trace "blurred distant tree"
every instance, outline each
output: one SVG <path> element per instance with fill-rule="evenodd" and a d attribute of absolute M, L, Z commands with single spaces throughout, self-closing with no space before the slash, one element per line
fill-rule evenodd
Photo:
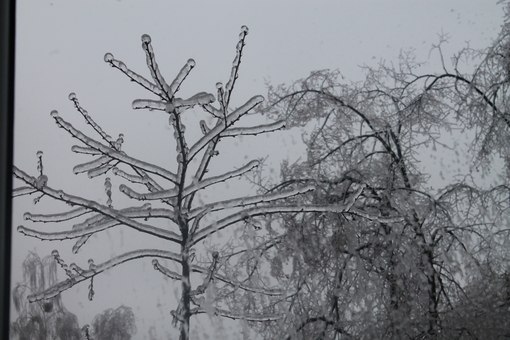
<path fill-rule="evenodd" d="M 108 309 L 95 317 L 92 323 L 93 340 L 130 340 L 136 331 L 135 317 L 131 307 L 121 306 L 115 309 Z"/>
<path fill-rule="evenodd" d="M 76 316 L 64 307 L 60 295 L 57 295 L 49 299 L 32 304 L 29 304 L 26 298 L 29 294 L 43 290 L 57 283 L 57 264 L 52 256 L 47 256 L 41 260 L 38 255 L 34 253 L 30 253 L 23 263 L 23 275 L 24 279 L 23 283 L 17 283 L 13 290 L 13 298 L 14 304 L 18 317 L 11 325 L 11 335 L 14 339 L 25 340 L 33 339 L 44 340 L 77 340 L 81 339 L 81 333 Z"/>
<path fill-rule="evenodd" d="M 286 120 L 288 127 L 302 128 L 308 152 L 307 159 L 282 166 L 282 182 L 275 186 L 263 185 L 265 193 L 311 184 L 316 190 L 294 199 L 302 204 L 342 204 L 352 207 L 345 211 L 287 215 L 272 272 L 281 284 L 293 287 L 295 293 L 287 297 L 287 303 L 278 305 L 279 310 L 286 315 L 279 323 L 259 326 L 266 338 L 319 339 L 476 339 L 490 329 L 491 338 L 502 338 L 510 333 L 510 324 L 503 321 L 507 315 L 502 279 L 510 264 L 509 242 L 510 175 L 501 176 L 510 159 L 510 120 L 508 63 L 509 27 L 507 22 L 492 47 L 482 50 L 464 49 L 452 58 L 452 67 L 445 64 L 440 42 L 435 48 L 439 53 L 443 68 L 436 73 L 420 73 L 421 66 L 410 53 L 402 53 L 397 64 L 365 67 L 366 77 L 362 82 L 347 82 L 339 72 L 325 70 L 312 72 L 310 76 L 292 84 L 271 87 L 266 109 L 274 118 Z M 421 164 L 426 153 L 440 159 L 442 151 L 455 152 L 457 141 L 452 136 L 470 144 L 466 163 L 461 165 L 465 174 L 442 186 L 432 182 L 430 174 Z M 482 175 L 492 176 L 495 183 L 483 184 Z M 433 171 L 450 171 L 437 164 Z M 385 221 L 375 220 L 373 216 L 387 217 Z M 463 64 L 468 71 L 461 72 Z"/>

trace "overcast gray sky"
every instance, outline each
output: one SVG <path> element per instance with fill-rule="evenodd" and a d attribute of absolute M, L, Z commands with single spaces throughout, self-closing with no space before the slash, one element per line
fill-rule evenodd
<path fill-rule="evenodd" d="M 266 93 L 266 82 L 274 84 L 296 80 L 318 69 L 338 69 L 350 80 L 361 79 L 360 64 L 375 65 L 381 60 L 394 61 L 401 49 L 414 48 L 419 61 L 426 60 L 432 44 L 438 41 L 438 33 L 448 33 L 450 43 L 444 48 L 447 56 L 470 43 L 475 48 L 488 46 L 499 30 L 502 20 L 502 11 L 496 0 L 443 0 L 421 1 L 406 0 L 336 1 L 172 1 L 165 0 L 135 1 L 19 0 L 17 24 L 15 128 L 15 165 L 35 175 L 35 151 L 45 150 L 45 168 L 51 185 L 75 193 L 83 192 L 91 198 L 104 195 L 101 184 L 72 174 L 72 165 L 85 160 L 70 153 L 70 146 L 75 143 L 49 118 L 49 112 L 55 108 L 73 122 L 80 122 L 67 97 L 70 92 L 76 92 L 80 101 L 111 134 L 126 133 L 126 149 L 151 161 L 167 164 L 174 158 L 161 159 L 162 145 L 169 137 L 166 120 L 145 112 L 131 110 L 132 99 L 147 97 L 144 91 L 130 83 L 123 75 L 107 66 L 103 60 L 104 52 L 111 52 L 133 69 L 147 75 L 140 37 L 144 32 L 151 35 L 158 61 L 168 79 L 178 71 L 188 58 L 193 57 L 198 64 L 183 88 L 183 93 L 191 95 L 198 91 L 215 92 L 215 82 L 227 80 L 240 27 L 245 24 L 250 28 L 234 102 L 239 103 L 253 95 Z M 79 317 L 81 325 L 90 322 L 93 316 L 105 309 L 124 304 L 133 307 L 137 317 L 138 339 L 147 339 L 149 326 L 156 326 L 158 339 L 177 332 L 170 326 L 169 310 L 175 308 L 174 292 L 178 285 L 166 280 L 153 270 L 148 260 L 119 267 L 96 280 L 96 300 L 87 301 L 87 283 L 63 293 L 65 306 Z M 80 261 L 84 264 L 91 255 L 99 263 L 120 250 L 155 244 L 148 238 L 134 236 L 126 231 L 106 233 L 104 238 L 91 240 L 81 257 L 70 256 L 72 242 L 42 243 L 14 233 L 13 282 L 21 281 L 20 266 L 28 251 L 36 251 L 43 257 L 57 247 L 69 262 Z M 229 146 L 225 162 L 240 165 L 246 153 L 250 158 L 270 155 L 269 161 L 278 170 L 280 160 L 286 157 L 298 157 L 302 151 L 295 133 L 284 133 L 273 138 L 247 139 Z M 30 199 L 15 200 L 13 215 L 14 226 L 22 224 L 22 213 L 30 209 Z M 192 323 L 201 336 L 211 325 Z M 44 202 L 38 209 L 53 206 Z M 160 145 L 151 150 L 148 145 Z"/>

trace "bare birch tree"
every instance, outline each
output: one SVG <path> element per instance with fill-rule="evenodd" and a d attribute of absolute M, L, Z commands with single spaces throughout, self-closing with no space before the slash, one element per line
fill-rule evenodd
<path fill-rule="evenodd" d="M 277 320 L 282 316 L 263 309 L 254 314 L 249 314 L 238 308 L 226 309 L 219 300 L 220 295 L 211 303 L 205 296 L 212 281 L 221 286 L 225 296 L 233 296 L 242 290 L 248 294 L 282 298 L 283 290 L 268 286 L 269 282 L 262 277 L 243 279 L 235 276 L 240 273 L 227 265 L 232 258 L 247 251 L 223 253 L 216 251 L 209 253 L 209 261 L 200 265 L 195 262 L 195 251 L 204 241 L 222 230 L 262 216 L 296 213 L 335 211 L 342 212 L 349 210 L 353 205 L 298 204 L 287 199 L 312 191 L 313 186 L 301 185 L 263 195 L 244 196 L 202 204 L 196 198 L 200 191 L 212 188 L 216 184 L 243 176 L 259 166 L 259 160 L 252 160 L 243 165 L 233 166 L 233 170 L 214 175 L 209 174 L 210 165 L 218 154 L 218 148 L 223 139 L 268 133 L 284 128 L 285 124 L 283 120 L 252 126 L 238 126 L 238 122 L 263 101 L 263 96 L 254 96 L 238 107 L 232 107 L 231 100 L 238 76 L 248 28 L 243 26 L 237 43 L 235 56 L 226 84 L 216 83 L 216 96 L 206 92 L 200 92 L 188 98 L 178 98 L 179 91 L 196 62 L 189 58 L 171 82 L 166 81 L 157 63 L 150 36 L 144 34 L 141 39 L 151 77 L 147 78 L 132 70 L 108 52 L 104 58 L 107 64 L 123 73 L 131 81 L 147 90 L 154 99 L 137 99 L 132 102 L 133 109 L 155 111 L 167 116 L 176 146 L 176 168 L 171 170 L 130 155 L 129 151 L 123 149 L 124 136 L 112 137 L 92 117 L 79 102 L 76 94 L 70 93 L 69 99 L 95 135 L 91 137 L 82 129 L 71 124 L 58 111 L 52 111 L 51 115 L 58 127 L 64 130 L 80 144 L 71 147 L 72 152 L 91 156 L 91 160 L 74 166 L 73 172 L 77 174 L 86 173 L 90 178 L 109 175 L 115 176 L 115 180 L 124 181 L 117 189 L 134 203 L 121 208 L 113 205 L 112 193 L 114 189 L 111 177 L 104 178 L 105 203 L 61 190 L 57 180 L 43 170 L 43 152 L 37 153 L 37 172 L 34 176 L 15 166 L 13 175 L 23 184 L 14 189 L 14 196 L 39 195 L 36 199 L 49 199 L 66 203 L 70 208 L 63 212 L 25 213 L 24 219 L 34 222 L 49 223 L 74 222 L 72 228 L 64 231 L 52 231 L 50 227 L 41 230 L 23 226 L 17 227 L 20 233 L 43 240 L 74 240 L 73 252 L 78 254 L 91 236 L 121 225 L 168 242 L 167 249 L 133 249 L 99 264 L 90 259 L 87 266 L 66 263 L 55 249 L 52 254 L 63 269 L 68 278 L 47 289 L 28 296 L 31 302 L 49 299 L 82 282 L 89 282 L 89 300 L 94 296 L 94 277 L 121 264 L 144 258 L 151 258 L 155 269 L 181 285 L 181 297 L 178 306 L 172 311 L 173 323 L 180 326 L 180 340 L 189 339 L 190 317 L 196 314 L 205 313 L 252 322 L 268 322 Z M 195 127 L 203 133 L 197 140 L 191 141 L 183 123 L 183 115 L 196 109 L 213 119 L 213 124 L 207 124 L 205 119 L 198 122 Z M 163 219 L 170 222 L 173 228 L 160 228 L 156 222 Z M 179 265 L 180 273 L 165 265 L 165 261 Z M 192 287 L 192 276 L 202 284 Z"/>

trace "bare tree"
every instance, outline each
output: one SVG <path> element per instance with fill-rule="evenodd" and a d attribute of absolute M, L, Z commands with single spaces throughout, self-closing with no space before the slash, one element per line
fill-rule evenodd
<path fill-rule="evenodd" d="M 76 94 L 72 93 L 68 97 L 97 137 L 92 137 L 70 123 L 55 110 L 50 113 L 58 126 L 80 143 L 71 147 L 73 152 L 92 156 L 92 160 L 76 165 L 73 170 L 76 174 L 85 173 L 91 178 L 110 174 L 123 183 L 118 188 L 120 192 L 136 203 L 121 208 L 113 205 L 112 196 L 113 186 L 111 177 L 105 177 L 104 186 L 106 195 L 104 203 L 67 192 L 48 183 L 49 176 L 43 170 L 42 152 L 38 152 L 38 173 L 34 176 L 14 166 L 14 176 L 24 184 L 14 190 L 14 196 L 40 194 L 37 199 L 46 198 L 65 203 L 73 209 L 55 213 L 25 213 L 24 218 L 33 222 L 54 223 L 74 221 L 73 228 L 63 231 L 39 230 L 21 225 L 17 230 L 25 235 L 43 240 L 76 240 L 72 251 L 77 254 L 91 236 L 121 225 L 169 242 L 167 249 L 134 249 L 97 265 L 91 258 L 87 267 L 66 263 L 55 249 L 53 255 L 65 272 L 67 279 L 29 297 L 32 302 L 49 299 L 81 282 L 89 281 L 89 300 L 94 296 L 94 278 L 101 273 L 123 263 L 143 258 L 152 258 L 153 267 L 167 277 L 181 283 L 181 301 L 172 313 L 174 325 L 180 324 L 180 340 L 189 339 L 190 316 L 202 313 L 255 322 L 277 321 L 282 315 L 273 313 L 272 305 L 251 315 L 241 308 L 228 309 L 221 301 L 244 292 L 248 295 L 267 296 L 272 299 L 280 299 L 284 291 L 270 286 L 270 280 L 260 275 L 241 279 L 239 271 L 229 265 L 234 257 L 249 254 L 252 258 L 266 242 L 241 251 L 223 250 L 210 252 L 208 259 L 201 264 L 196 263 L 195 249 L 204 241 L 224 229 L 242 223 L 246 226 L 257 217 L 294 213 L 335 211 L 339 213 L 350 209 L 351 205 L 310 204 L 303 205 L 289 199 L 313 190 L 312 186 L 300 185 L 263 195 L 245 196 L 202 204 L 196 198 L 198 193 L 222 182 L 245 175 L 259 166 L 259 160 L 253 160 L 230 171 L 214 175 L 208 174 L 210 165 L 218 154 L 217 148 L 223 139 L 241 136 L 253 136 L 282 129 L 285 125 L 284 120 L 252 126 L 237 126 L 238 121 L 256 108 L 263 100 L 263 96 L 254 96 L 238 107 L 232 107 L 231 100 L 237 79 L 248 29 L 243 25 L 236 48 L 236 53 L 227 83 L 216 83 L 216 98 L 212 93 L 200 92 L 186 99 L 176 96 L 183 83 L 195 65 L 195 60 L 189 59 L 171 82 L 166 81 L 156 61 L 151 39 L 148 35 L 142 35 L 142 45 L 152 80 L 133 71 L 110 53 L 105 54 L 105 62 L 148 91 L 155 99 L 137 99 L 133 101 L 133 108 L 160 112 L 168 116 L 176 149 L 176 168 L 171 170 L 131 155 L 122 148 L 125 137 L 121 134 L 115 139 L 104 130 L 79 103 Z M 183 116 L 188 112 L 195 112 L 199 108 L 214 122 L 207 124 L 204 119 L 194 123 L 203 134 L 192 142 L 185 130 Z M 211 299 L 208 293 L 213 283 L 219 286 L 218 293 Z M 193 288 L 191 282 L 192 275 L 199 275 L 201 283 Z M 163 262 L 178 264 L 181 272 L 175 272 Z M 170 221 L 172 227 L 158 227 L 158 220 Z"/>

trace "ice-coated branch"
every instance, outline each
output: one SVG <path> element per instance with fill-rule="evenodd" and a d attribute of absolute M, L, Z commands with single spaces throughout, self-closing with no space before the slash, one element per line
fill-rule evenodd
<path fill-rule="evenodd" d="M 259 134 L 267 133 L 276 131 L 285 128 L 285 121 L 278 121 L 273 123 L 260 125 L 252 127 L 242 127 L 227 129 L 221 133 L 221 137 L 234 137 L 244 135 L 251 135 L 255 136 Z"/>
<path fill-rule="evenodd" d="M 160 272 L 164 275 L 174 280 L 181 280 L 182 276 L 179 274 L 161 265 L 157 259 L 153 259 L 152 262 L 154 269 Z"/>
<path fill-rule="evenodd" d="M 173 109 L 172 104 L 162 101 L 147 99 L 135 99 L 132 103 L 132 108 L 135 109 L 145 109 L 154 110 L 165 111 L 167 112 L 172 110 Z"/>
<path fill-rule="evenodd" d="M 69 267 L 74 270 L 75 270 L 76 274 L 64 281 L 60 282 L 53 286 L 43 291 L 28 296 L 29 302 L 34 302 L 51 298 L 56 296 L 66 290 L 81 282 L 91 278 L 118 265 L 137 259 L 148 257 L 162 258 L 172 260 L 177 262 L 180 261 L 180 255 L 172 252 L 154 249 L 141 249 L 124 253 L 98 265 L 94 265 L 92 269 L 85 270 L 73 263 Z"/>
<path fill-rule="evenodd" d="M 13 191 L 12 196 L 15 197 L 23 196 L 24 195 L 28 195 L 37 192 L 37 189 L 35 189 L 32 187 L 17 187 L 19 188 L 14 188 Z"/>
<path fill-rule="evenodd" d="M 254 322 L 260 322 L 277 321 L 281 319 L 284 315 L 276 314 L 267 314 L 253 315 L 240 313 L 236 313 L 232 312 L 222 309 L 218 308 L 214 308 L 214 315 L 229 318 L 235 320 L 244 320 Z M 195 315 L 207 313 L 207 309 L 201 308 L 202 307 L 192 308 L 191 313 Z"/>
<path fill-rule="evenodd" d="M 245 45 L 245 38 L 249 31 L 247 26 L 241 26 L 241 32 L 239 36 L 239 40 L 236 46 L 236 55 L 232 63 L 232 67 L 230 76 L 228 81 L 225 87 L 223 102 L 226 110 L 230 102 L 231 94 L 233 90 L 236 81 L 238 77 L 239 68 L 241 63 L 242 53 L 243 49 Z"/>
<path fill-rule="evenodd" d="M 113 147 L 115 142 L 114 141 L 111 136 L 106 133 L 91 117 L 85 109 L 81 106 L 80 105 L 76 95 L 73 91 L 72 93 L 69 94 L 69 100 L 71 100 L 74 104 L 74 105 L 78 112 L 82 115 L 86 122 L 88 124 L 100 135 L 103 140 L 104 140 Z"/>
<path fill-rule="evenodd" d="M 231 279 L 226 276 L 216 273 L 212 273 L 212 279 L 223 282 L 237 289 L 241 289 L 253 293 L 261 294 L 269 296 L 279 296 L 283 295 L 283 291 L 280 289 L 275 289 L 256 287 L 250 286 L 240 282 Z M 161 272 L 165 275 L 175 280 L 181 280 L 181 275 L 172 271 L 165 267 L 160 264 L 158 260 L 154 259 L 152 263 L 155 269 Z M 192 265 L 191 270 L 192 272 L 204 274 L 209 275 L 210 269 L 201 267 L 197 265 Z"/>
<path fill-rule="evenodd" d="M 176 183 L 177 181 L 176 175 L 167 170 L 153 164 L 138 160 L 112 148 L 105 145 L 87 136 L 59 116 L 58 112 L 54 110 L 51 114 L 59 126 L 70 133 L 74 137 L 81 141 L 85 144 L 116 160 L 157 175 L 170 181 Z"/>
<path fill-rule="evenodd" d="M 178 243 L 180 242 L 180 236 L 173 232 L 135 221 L 127 217 L 118 211 L 90 200 L 67 194 L 61 190 L 56 190 L 46 186 L 37 189 L 47 195 L 55 199 L 60 200 L 66 203 L 90 209 L 90 210 L 98 212 L 136 230 Z M 31 176 L 14 166 L 13 168 L 15 176 L 23 181 L 27 184 L 37 188 L 37 180 Z M 29 229 L 21 226 L 17 228 L 21 232 L 33 232 Z"/>
<path fill-rule="evenodd" d="M 383 223 L 391 223 L 400 222 L 404 219 L 401 217 L 389 217 L 373 216 L 368 213 L 352 208 L 348 210 L 346 205 L 277 205 L 271 205 L 267 206 L 257 207 L 242 210 L 217 221 L 209 225 L 196 233 L 191 242 L 193 245 L 208 237 L 208 236 L 217 232 L 236 223 L 253 217 L 267 215 L 283 213 L 303 213 L 307 212 L 326 213 L 351 213 L 365 218 Z"/>
<path fill-rule="evenodd" d="M 92 148 L 79 146 L 77 145 L 73 145 L 70 150 L 76 153 L 86 154 L 95 155 L 101 155 L 101 152 L 97 150 Z"/>
<path fill-rule="evenodd" d="M 91 170 L 101 167 L 107 164 L 112 161 L 112 158 L 107 156 L 101 156 L 91 161 L 80 164 L 77 165 L 73 167 L 73 170 L 74 174 L 77 174 L 90 171 Z"/>
<path fill-rule="evenodd" d="M 98 176 L 100 176 L 106 173 L 117 165 L 119 164 L 118 160 L 116 164 L 107 164 L 103 166 L 87 171 L 87 176 L 92 179 Z"/>
<path fill-rule="evenodd" d="M 146 54 L 146 62 L 149 69 L 152 77 L 155 82 L 157 87 L 165 94 L 166 99 L 171 100 L 172 95 L 169 87 L 160 71 L 159 67 L 155 59 L 155 57 L 151 42 L 151 38 L 148 34 L 144 34 L 141 38 L 142 42 L 142 47 Z"/>
<path fill-rule="evenodd" d="M 104 61 L 114 68 L 116 68 L 126 75 L 130 80 L 135 82 L 154 94 L 158 96 L 163 97 L 163 92 L 154 84 L 142 76 L 132 71 L 121 61 L 114 59 L 114 56 L 110 53 L 106 53 L 104 57 Z"/>
<path fill-rule="evenodd" d="M 265 99 L 261 96 L 255 96 L 250 99 L 244 104 L 235 110 L 226 117 L 224 122 L 220 122 L 205 135 L 198 140 L 190 149 L 189 154 L 189 160 L 190 160 L 211 141 L 215 138 L 219 136 L 226 129 L 236 122 L 241 117 L 246 114 L 252 109 L 263 101 Z"/>
<path fill-rule="evenodd" d="M 179 89 L 182 83 L 189 74 L 196 64 L 195 61 L 196 60 L 189 58 L 186 63 L 181 69 L 175 78 L 172 82 L 169 87 L 170 95 L 171 93 L 172 97 L 176 95 L 175 94 Z"/>
<path fill-rule="evenodd" d="M 125 179 L 133 183 L 141 184 L 145 184 L 148 183 L 148 179 L 140 176 L 136 175 L 129 174 L 122 170 L 116 167 L 112 169 L 113 174 L 120 177 Z"/>
<path fill-rule="evenodd" d="M 123 223 L 114 218 L 112 219 L 102 219 L 100 222 L 92 223 L 88 226 L 83 228 L 74 228 L 71 230 L 52 232 L 40 231 L 22 226 L 18 226 L 17 230 L 24 235 L 37 238 L 43 240 L 59 240 L 72 239 L 93 234 L 121 224 L 128 225 L 127 223 Z M 180 242 L 180 236 L 177 234 L 168 230 L 146 225 L 133 221 L 136 224 L 140 224 L 143 228 L 142 230 L 138 229 L 137 230 L 157 236 L 161 238 L 172 240 L 177 243 Z M 166 209 L 156 209 L 143 213 L 124 213 L 122 218 L 137 218 L 160 217 L 166 217 L 167 214 Z"/>
<path fill-rule="evenodd" d="M 254 160 L 240 168 L 221 175 L 208 178 L 197 182 L 185 188 L 182 192 L 183 197 L 187 196 L 197 191 L 218 183 L 223 182 L 232 178 L 240 176 L 251 170 L 259 165 L 258 161 Z M 175 197 L 180 193 L 178 188 L 156 192 L 146 193 L 141 194 L 135 191 L 126 185 L 123 184 L 119 186 L 119 190 L 131 198 L 139 200 L 156 200 L 167 199 Z"/>
<path fill-rule="evenodd" d="M 203 283 L 197 287 L 197 289 L 190 294 L 194 295 L 204 294 L 206 290 L 211 281 L 213 280 L 217 265 L 219 255 L 217 251 L 214 251 L 212 255 L 213 260 L 212 261 L 207 271 L 207 274 L 203 281 Z"/>
<path fill-rule="evenodd" d="M 248 197 L 243 197 L 211 203 L 194 209 L 190 211 L 189 217 L 193 218 L 205 211 L 216 211 L 236 207 L 243 207 L 248 205 L 257 204 L 269 203 L 278 200 L 284 199 L 303 194 L 310 191 L 314 191 L 315 187 L 311 185 L 291 190 L 281 192 L 259 195 Z"/>
<path fill-rule="evenodd" d="M 25 220 L 29 220 L 35 222 L 61 222 L 69 220 L 83 215 L 91 212 L 93 212 L 85 207 L 81 207 L 79 208 L 64 212 L 55 214 L 32 214 L 28 212 L 23 215 Z"/>

